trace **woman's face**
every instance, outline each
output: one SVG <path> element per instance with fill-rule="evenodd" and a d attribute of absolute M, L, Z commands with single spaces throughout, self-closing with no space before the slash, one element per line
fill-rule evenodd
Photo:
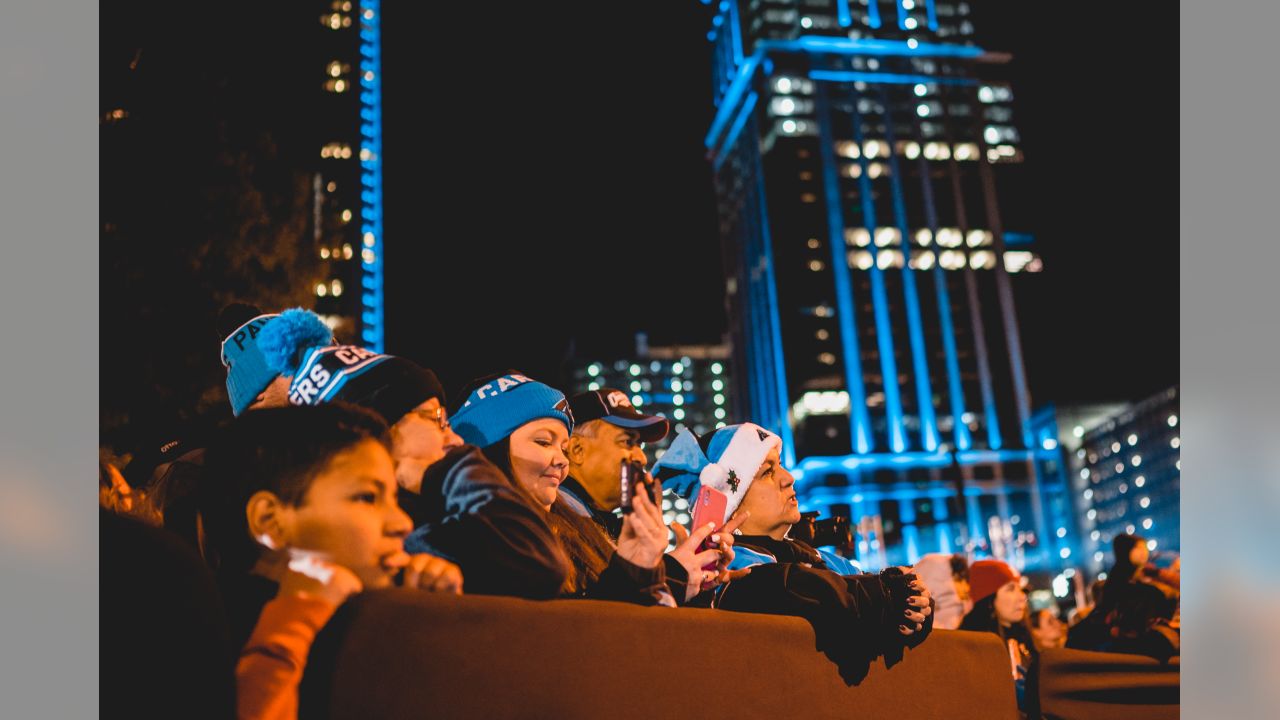
<path fill-rule="evenodd" d="M 514 431 L 510 437 L 510 458 L 514 480 L 531 494 L 537 504 L 549 511 L 557 496 L 559 487 L 567 474 L 568 460 L 566 454 L 568 432 L 563 422 L 550 418 L 543 418 L 526 424 Z"/>
<path fill-rule="evenodd" d="M 1024 619 L 1027 608 L 1027 598 L 1018 581 L 1011 581 L 1000 587 L 996 594 L 995 609 L 997 620 L 1003 625 L 1010 625 L 1020 622 Z"/>

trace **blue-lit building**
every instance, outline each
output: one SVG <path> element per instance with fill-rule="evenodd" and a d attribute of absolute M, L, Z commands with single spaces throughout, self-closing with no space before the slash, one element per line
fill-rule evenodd
<path fill-rule="evenodd" d="M 890 564 L 908 563 L 929 551 L 972 551 L 1006 557 L 1031 569 L 1053 570 L 1072 563 L 1071 535 L 1060 537 L 1057 528 L 1071 525 L 1064 503 L 1046 504 L 1040 464 L 1058 457 L 1056 445 L 1036 439 L 1010 274 L 1039 271 L 1041 258 L 1022 246 L 1026 236 L 1004 229 L 997 194 L 1003 172 L 1023 161 L 1011 108 L 1012 88 L 994 79 L 1006 57 L 976 46 L 967 3 L 938 1 L 726 0 L 711 5 L 715 117 L 705 139 L 718 197 L 735 381 L 742 414 L 782 434 L 797 474 L 803 508 L 858 518 L 881 516 Z"/>
<path fill-rule="evenodd" d="M 315 286 L 316 309 L 343 340 L 357 343 L 378 351 L 384 350 L 381 98 L 380 71 L 380 4 L 378 0 L 332 0 L 322 4 L 316 45 L 319 49 L 314 78 L 315 88 L 324 96 L 315 119 L 322 143 L 318 150 L 319 165 L 313 177 L 313 228 L 315 245 L 321 259 L 328 263 L 328 278 Z"/>
<path fill-rule="evenodd" d="M 570 395 L 609 386 L 628 392 L 634 406 L 643 412 L 668 418 L 673 431 L 662 441 L 646 446 L 651 462 L 657 460 L 679 430 L 687 428 L 700 435 L 740 420 L 734 410 L 733 385 L 731 377 L 731 352 L 727 343 L 708 345 L 649 346 L 645 333 L 637 334 L 635 354 L 625 358 L 595 359 L 579 363 L 571 369 Z"/>
<path fill-rule="evenodd" d="M 1076 426 L 1080 447 L 1068 452 L 1074 491 L 1079 499 L 1081 531 L 1087 561 L 1082 563 L 1094 576 L 1115 561 L 1110 551 L 1110 542 L 1117 534 L 1130 533 L 1146 537 L 1151 551 L 1180 552 L 1180 429 L 1179 389 L 1174 387 L 1133 405 L 1095 424 Z"/>

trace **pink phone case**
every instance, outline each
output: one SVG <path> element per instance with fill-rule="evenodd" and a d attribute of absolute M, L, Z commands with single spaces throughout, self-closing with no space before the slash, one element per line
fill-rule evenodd
<path fill-rule="evenodd" d="M 693 515 L 691 530 L 702 527 L 709 523 L 714 523 L 716 527 L 713 533 L 724 525 L 727 505 L 727 496 L 712 487 L 702 486 L 694 501 Z M 710 536 L 698 548 L 699 552 L 709 548 Z M 716 563 L 711 563 L 702 569 L 712 571 L 716 570 Z"/>

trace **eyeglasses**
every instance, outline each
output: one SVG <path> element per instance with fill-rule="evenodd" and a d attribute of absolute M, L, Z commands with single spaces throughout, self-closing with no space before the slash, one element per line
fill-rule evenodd
<path fill-rule="evenodd" d="M 437 424 L 442 432 L 447 432 L 451 429 L 451 425 L 445 414 L 443 407 L 438 407 L 433 410 L 429 409 L 415 409 L 410 412 L 424 419 Z"/>

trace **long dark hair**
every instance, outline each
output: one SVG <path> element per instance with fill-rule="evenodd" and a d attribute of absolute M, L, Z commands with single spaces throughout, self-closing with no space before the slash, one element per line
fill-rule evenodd
<path fill-rule="evenodd" d="M 563 553 L 570 561 L 569 571 L 562 592 L 569 595 L 579 594 L 603 572 L 615 551 L 612 541 L 590 518 L 578 515 L 558 496 L 546 517 Z M 515 477 L 510 460 L 510 438 L 507 437 L 481 449 L 482 453 L 501 470 L 529 505 L 540 511 L 544 510 Z"/>
<path fill-rule="evenodd" d="M 1030 648 L 1034 648 L 1029 629 L 1028 617 L 1029 613 L 1024 613 L 1023 619 L 1006 627 L 1000 623 L 995 611 L 996 592 L 974 603 L 969 613 L 965 615 L 959 629 L 982 632 L 992 632 L 1000 636 L 1002 640 L 1014 639 Z"/>

